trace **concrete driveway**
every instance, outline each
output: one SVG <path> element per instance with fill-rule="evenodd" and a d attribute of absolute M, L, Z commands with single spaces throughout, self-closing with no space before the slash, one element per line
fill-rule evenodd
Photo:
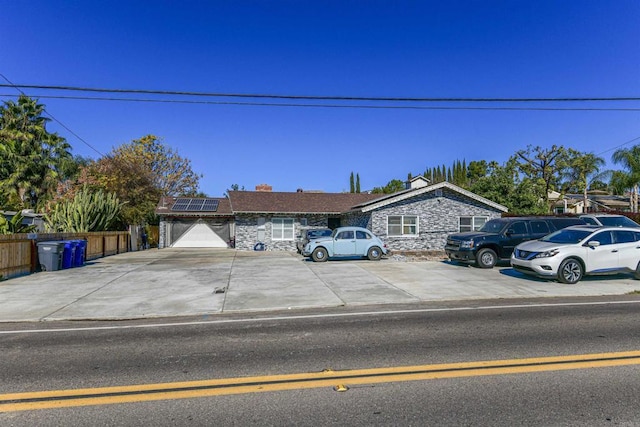
<path fill-rule="evenodd" d="M 576 285 L 567 285 L 526 277 L 506 267 L 487 270 L 439 261 L 405 262 L 388 258 L 377 262 L 362 260 L 336 261 L 314 263 L 296 254 L 283 252 L 247 252 L 223 249 L 201 249 L 174 248 L 121 254 L 92 261 L 83 267 L 51 272 L 44 272 L 0 282 L 0 322 L 97 319 L 129 319 L 150 317 L 204 315 L 220 313 L 383 304 L 406 304 L 434 301 L 480 299 L 620 295 L 640 290 L 640 281 L 624 275 L 584 279 Z"/>

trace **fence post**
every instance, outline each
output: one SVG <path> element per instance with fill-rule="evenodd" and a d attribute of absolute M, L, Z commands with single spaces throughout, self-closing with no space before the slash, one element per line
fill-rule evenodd
<path fill-rule="evenodd" d="M 31 250 L 30 256 L 31 254 L 31 260 L 30 273 L 34 273 L 36 271 L 38 262 L 37 243 L 35 239 L 30 239 L 31 245 Z"/>

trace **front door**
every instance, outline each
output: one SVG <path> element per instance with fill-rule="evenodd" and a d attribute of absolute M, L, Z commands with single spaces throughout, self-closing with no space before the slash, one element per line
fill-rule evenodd
<path fill-rule="evenodd" d="M 328 218 L 327 223 L 328 228 L 332 230 L 333 230 L 339 227 L 341 222 L 339 217 L 335 218 Z"/>

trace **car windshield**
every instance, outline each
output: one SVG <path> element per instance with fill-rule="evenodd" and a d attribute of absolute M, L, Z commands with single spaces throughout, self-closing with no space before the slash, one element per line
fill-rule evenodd
<path fill-rule="evenodd" d="M 613 216 L 611 217 L 599 217 L 600 222 L 605 226 L 632 227 L 638 227 L 638 224 L 633 221 L 625 216 L 616 217 L 618 216 Z"/>
<path fill-rule="evenodd" d="M 491 220 L 487 222 L 479 229 L 480 232 L 493 233 L 499 233 L 505 225 L 505 222 L 500 220 Z"/>
<path fill-rule="evenodd" d="M 311 239 L 318 239 L 316 238 L 331 236 L 332 234 L 332 230 L 312 230 L 308 231 L 308 238 Z"/>
<path fill-rule="evenodd" d="M 590 235 L 592 234 L 593 230 L 582 230 L 566 229 L 562 229 L 548 235 L 540 239 L 540 240 L 544 242 L 557 243 L 579 243 Z"/>

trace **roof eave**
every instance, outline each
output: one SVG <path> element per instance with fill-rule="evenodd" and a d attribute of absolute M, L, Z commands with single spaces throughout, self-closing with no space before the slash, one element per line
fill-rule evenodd
<path fill-rule="evenodd" d="M 508 208 L 500 204 L 494 202 L 448 182 L 442 182 L 436 184 L 415 189 L 407 190 L 397 193 L 388 198 L 365 206 L 360 210 L 363 212 L 368 212 L 388 205 L 394 203 L 408 199 L 412 197 L 437 190 L 437 189 L 446 188 L 459 193 L 502 212 L 508 212 Z"/>

